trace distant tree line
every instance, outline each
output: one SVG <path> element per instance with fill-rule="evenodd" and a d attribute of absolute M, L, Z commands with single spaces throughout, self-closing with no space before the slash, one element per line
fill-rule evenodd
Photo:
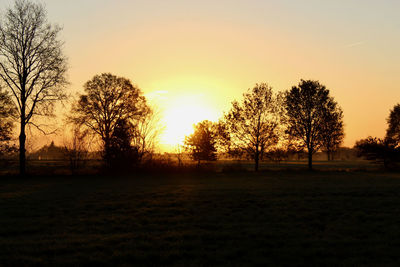
<path fill-rule="evenodd" d="M 312 170 L 312 156 L 321 148 L 327 152 L 328 160 L 332 160 L 332 155 L 342 143 L 344 136 L 343 111 L 330 95 L 328 89 L 317 81 L 307 80 L 301 80 L 298 86 L 293 86 L 291 90 L 278 94 L 274 94 L 272 88 L 266 83 L 257 84 L 251 89 L 244 93 L 242 101 L 234 101 L 230 110 L 219 122 L 214 125 L 206 121 L 202 122 L 195 126 L 195 132 L 184 141 L 193 158 L 197 160 L 215 160 L 215 153 L 218 142 L 224 144 L 219 146 L 221 152 L 244 155 L 254 160 L 254 170 L 258 171 L 260 159 L 267 157 L 282 158 L 284 154 L 294 151 L 305 151 L 308 155 L 308 167 Z"/>
<path fill-rule="evenodd" d="M 335 152 L 343 142 L 344 134 L 343 111 L 325 86 L 314 80 L 301 80 L 299 84 L 284 92 L 277 93 L 266 83 L 260 83 L 247 90 L 240 101 L 233 101 L 231 107 L 218 122 L 203 121 L 194 126 L 194 133 L 185 138 L 184 149 L 199 166 L 202 161 L 216 161 L 219 154 L 224 154 L 233 157 L 244 157 L 254 160 L 254 170 L 259 170 L 260 161 L 267 159 L 277 161 L 287 158 L 289 154 L 306 153 L 308 160 L 308 168 L 312 169 L 313 155 L 320 150 L 327 152 L 328 160 L 332 160 Z M 0 153 L 7 153 L 18 150 L 20 175 L 24 175 L 26 170 L 26 127 L 33 126 L 45 133 L 40 122 L 46 117 L 54 115 L 54 103 L 67 99 L 66 84 L 67 60 L 63 52 L 63 42 L 59 40 L 60 27 L 47 21 L 46 12 L 43 5 L 23 0 L 16 0 L 13 7 L 6 10 L 0 21 Z M 109 169 L 120 170 L 128 167 L 132 168 L 151 158 L 153 154 L 160 128 L 154 107 L 150 107 L 141 90 L 128 79 L 108 73 L 93 76 L 84 86 L 84 91 L 72 105 L 67 121 L 71 127 L 71 141 L 65 144 L 65 150 L 71 163 L 72 169 L 79 167 L 79 161 L 87 155 L 89 144 L 99 141 L 105 166 Z M 370 137 L 357 142 L 355 146 L 360 156 L 383 163 L 385 167 L 394 166 L 400 159 L 400 105 L 396 105 L 390 114 L 388 121 L 389 126 L 384 139 Z M 19 148 L 13 145 L 13 127 L 19 123 Z"/>
<path fill-rule="evenodd" d="M 397 168 L 400 161 L 400 104 L 396 104 L 390 112 L 389 116 L 387 120 L 388 124 L 386 135 L 382 140 L 382 138 L 372 137 L 370 136 L 364 139 L 357 141 L 355 146 L 358 156 L 362 156 L 369 160 L 374 161 L 378 163 L 382 163 L 386 169 L 392 169 Z"/>

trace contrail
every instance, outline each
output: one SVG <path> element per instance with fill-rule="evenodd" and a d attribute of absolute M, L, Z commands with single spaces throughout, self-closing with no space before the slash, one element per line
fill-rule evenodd
<path fill-rule="evenodd" d="M 363 41 L 359 41 L 359 42 L 352 43 L 347 45 L 344 46 L 348 48 L 349 48 L 362 45 L 365 43 Z"/>

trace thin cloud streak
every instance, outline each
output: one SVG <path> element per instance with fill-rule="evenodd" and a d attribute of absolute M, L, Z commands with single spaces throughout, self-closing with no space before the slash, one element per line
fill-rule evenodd
<path fill-rule="evenodd" d="M 358 42 L 352 43 L 344 46 L 344 47 L 349 48 L 355 47 L 357 46 L 361 46 L 365 44 L 365 43 L 364 41 L 360 41 Z"/>

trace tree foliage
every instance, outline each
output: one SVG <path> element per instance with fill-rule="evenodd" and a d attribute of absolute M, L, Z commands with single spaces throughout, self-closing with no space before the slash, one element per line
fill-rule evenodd
<path fill-rule="evenodd" d="M 12 94 L 18 112 L 20 125 L 20 172 L 23 176 L 25 172 L 25 143 L 26 139 L 25 126 L 29 123 L 33 125 L 38 126 L 32 119 L 38 116 L 47 116 L 52 114 L 55 101 L 66 98 L 63 87 L 67 82 L 65 77 L 67 69 L 67 61 L 62 51 L 63 44 L 59 39 L 60 27 L 47 22 L 46 11 L 42 5 L 24 0 L 16 0 L 14 6 L 8 9 L 2 17 L 0 24 L 0 79 L 6 87 Z"/>
<path fill-rule="evenodd" d="M 386 133 L 386 141 L 396 147 L 400 147 L 400 104 L 396 104 L 390 112 L 390 114 L 387 120 L 388 126 Z"/>
<path fill-rule="evenodd" d="M 393 168 L 397 165 L 400 160 L 400 105 L 398 104 L 393 107 L 387 120 L 388 126 L 386 133 L 386 135 L 384 139 L 373 137 L 369 137 L 365 139 L 362 139 L 356 142 L 355 147 L 358 155 L 367 159 L 378 162 L 382 162 L 385 168 Z"/>
<path fill-rule="evenodd" d="M 110 143 L 106 156 L 106 160 L 111 170 L 116 171 L 122 171 L 129 170 L 136 166 L 139 163 L 140 159 L 139 147 L 133 145 L 132 141 L 134 137 L 134 129 L 132 124 L 129 120 L 125 119 L 120 119 L 117 123 L 111 136 Z"/>
<path fill-rule="evenodd" d="M 237 152 L 241 151 L 250 157 L 255 161 L 255 170 L 258 171 L 260 156 L 266 151 L 272 148 L 278 141 L 278 135 L 277 133 L 279 121 L 277 99 L 269 85 L 265 83 L 256 84 L 256 85 L 243 94 L 243 98 L 241 102 L 236 101 L 232 102 L 231 110 L 225 116 L 225 123 L 230 135 L 230 141 L 232 146 L 232 150 Z"/>
<path fill-rule="evenodd" d="M 13 122 L 13 118 L 16 112 L 15 107 L 8 94 L 0 88 L 0 155 L 6 154 L 15 150 L 15 146 L 9 145 L 12 138 L 12 133 L 14 124 Z"/>
<path fill-rule="evenodd" d="M 308 155 L 308 163 L 309 169 L 312 169 L 312 156 L 324 144 L 324 139 L 331 140 L 331 144 L 325 143 L 331 149 L 333 149 L 333 145 L 339 142 L 340 138 L 333 138 L 333 136 L 329 136 L 329 131 L 338 125 L 344 125 L 340 122 L 342 118 L 341 110 L 337 106 L 337 104 L 329 94 L 329 90 L 317 81 L 307 80 L 301 80 L 298 86 L 293 86 L 291 90 L 286 92 L 284 104 L 286 113 L 283 120 L 286 122 L 288 135 L 298 140 L 307 151 Z"/>
<path fill-rule="evenodd" d="M 206 120 L 201 122 L 200 122 L 194 126 L 194 133 L 186 137 L 184 142 L 185 146 L 185 150 L 188 151 L 192 159 L 198 162 L 198 165 L 200 165 L 201 160 L 212 161 L 217 160 L 216 149 L 216 126 L 211 122 Z"/>
<path fill-rule="evenodd" d="M 372 137 L 368 137 L 368 138 L 357 141 L 355 145 L 355 148 L 359 157 L 364 157 L 365 159 L 383 163 L 385 168 L 391 168 L 395 163 L 399 161 L 400 157 L 400 149 L 395 147 L 393 144 L 384 139 L 377 138 Z"/>
<path fill-rule="evenodd" d="M 72 108 L 70 119 L 74 124 L 83 126 L 95 133 L 102 140 L 104 155 L 104 159 L 110 159 L 117 144 L 113 143 L 116 136 L 121 135 L 129 136 L 130 143 L 135 136 L 132 132 L 141 119 L 150 111 L 145 99 L 140 89 L 134 86 L 128 79 L 105 73 L 94 77 L 84 85 L 84 94 L 80 95 L 79 99 Z M 126 127 L 129 127 L 129 132 L 123 133 Z M 128 142 L 127 138 L 122 138 L 119 142 L 124 139 L 124 142 Z"/>
<path fill-rule="evenodd" d="M 333 160 L 333 153 L 336 152 L 339 147 L 343 142 L 344 136 L 344 131 L 343 112 L 336 102 L 332 100 L 327 104 L 323 114 L 321 138 L 322 140 L 322 147 L 327 153 L 328 160 Z"/>

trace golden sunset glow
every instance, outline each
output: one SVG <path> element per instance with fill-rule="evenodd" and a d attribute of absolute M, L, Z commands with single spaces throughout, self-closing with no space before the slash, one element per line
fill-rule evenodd
<path fill-rule="evenodd" d="M 400 0 L 0 0 L 0 266 L 70 265 L 131 266 L 183 266 L 343 265 L 400 266 L 398 239 L 400 171 Z"/>
<path fill-rule="evenodd" d="M 176 100 L 177 104 L 175 107 L 171 107 L 171 109 L 166 110 L 164 116 L 164 120 L 167 126 L 165 131 L 160 141 L 164 144 L 172 145 L 181 144 L 185 136 L 193 132 L 193 124 L 197 123 L 201 121 L 205 118 L 216 119 L 218 115 L 211 109 L 204 104 L 196 101 L 195 97 L 183 97 Z"/>
<path fill-rule="evenodd" d="M 356 140 L 370 135 L 382 137 L 385 133 L 387 113 L 400 99 L 400 49 L 399 15 L 400 1 L 390 1 L 304 1 L 210 1 L 170 1 L 142 0 L 114 2 L 89 0 L 85 1 L 72 0 L 68 1 L 44 0 L 50 19 L 63 26 L 62 36 L 65 41 L 65 50 L 69 60 L 70 94 L 82 92 L 82 85 L 97 73 L 110 72 L 130 79 L 141 88 L 146 96 L 159 92 L 165 92 L 157 105 L 161 110 L 165 132 L 161 138 L 162 143 L 171 145 L 179 143 L 192 128 L 192 124 L 204 119 L 216 120 L 229 107 L 232 100 L 240 98 L 242 93 L 256 83 L 267 82 L 276 91 L 287 91 L 301 79 L 318 80 L 327 87 L 343 109 L 346 135 L 343 145 L 352 147 Z M 5 0 L 4 6 L 11 4 L 13 0 Z"/>
<path fill-rule="evenodd" d="M 169 151 L 176 149 L 177 145 L 182 145 L 185 137 L 193 132 L 193 125 L 203 120 L 207 119 L 213 121 L 217 121 L 221 114 L 212 103 L 213 103 L 205 94 L 193 93 L 185 95 L 172 95 L 167 91 L 157 91 L 150 95 L 154 102 L 164 107 L 160 115 L 161 124 L 166 126 L 165 127 L 160 136 L 160 144 L 162 149 Z"/>

